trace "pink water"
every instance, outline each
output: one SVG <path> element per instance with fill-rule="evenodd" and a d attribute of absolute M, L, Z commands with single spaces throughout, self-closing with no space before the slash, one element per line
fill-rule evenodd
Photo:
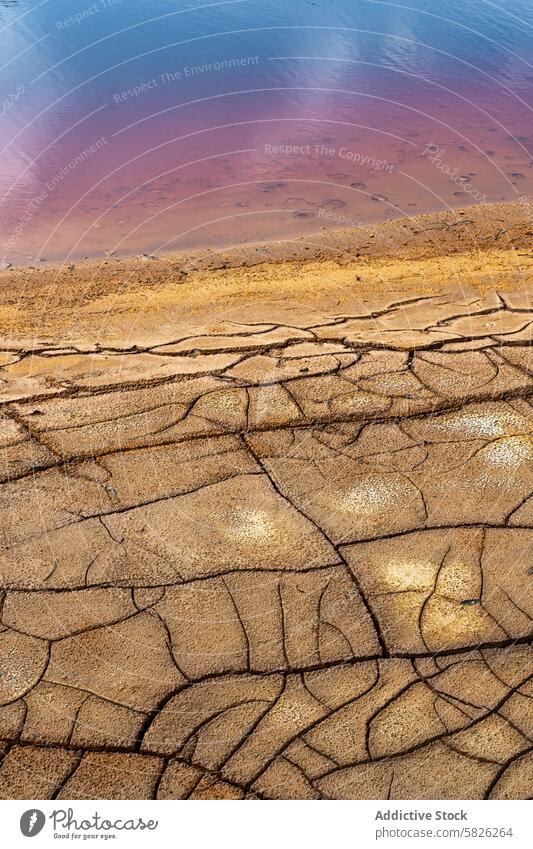
<path fill-rule="evenodd" d="M 321 227 L 338 228 L 477 203 L 528 198 L 532 184 L 533 14 L 527 1 L 513 0 L 500 9 L 482 0 L 464 4 L 451 0 L 439 4 L 336 0 L 259 3 L 252 0 L 205 4 L 150 2 L 21 2 L 0 9 L 0 31 L 3 113 L 0 122 L 0 259 L 16 264 L 115 255 L 160 252 L 254 242 L 316 233 Z"/>

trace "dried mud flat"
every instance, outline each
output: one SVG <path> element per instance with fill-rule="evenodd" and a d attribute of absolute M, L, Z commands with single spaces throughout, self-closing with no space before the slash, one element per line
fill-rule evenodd
<path fill-rule="evenodd" d="M 442 215 L 288 245 L 190 257 L 88 264 L 68 269 L 22 270 L 0 274 L 2 464 L 0 562 L 2 607 L 0 698 L 0 795 L 4 798 L 326 798 L 529 798 L 533 784 L 533 346 L 533 266 L 529 208 L 506 206 Z"/>

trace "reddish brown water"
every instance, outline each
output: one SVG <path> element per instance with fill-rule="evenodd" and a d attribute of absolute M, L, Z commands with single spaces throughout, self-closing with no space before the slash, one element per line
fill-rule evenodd
<path fill-rule="evenodd" d="M 527 2 L 510 0 L 501 11 L 481 0 L 435 4 L 338 0 L 297 0 L 293 3 L 233 2 L 202 4 L 152 2 L 21 2 L 0 10 L 3 112 L 0 124 L 0 259 L 15 263 L 97 256 L 213 247 L 316 233 L 322 227 L 337 228 L 477 203 L 519 199 L 531 195 L 533 15 Z"/>

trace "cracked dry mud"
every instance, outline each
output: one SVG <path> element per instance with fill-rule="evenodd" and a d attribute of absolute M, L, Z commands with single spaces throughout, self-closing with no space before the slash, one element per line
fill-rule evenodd
<path fill-rule="evenodd" d="M 530 798 L 533 785 L 533 373 L 531 265 L 501 291 L 501 270 L 484 291 L 465 285 L 432 284 L 431 292 L 386 290 L 365 303 L 347 283 L 363 260 L 355 258 L 342 267 L 343 304 L 331 296 L 326 274 L 322 295 L 272 303 L 267 293 L 250 307 L 249 290 L 215 321 L 209 304 L 183 317 L 180 289 L 174 288 L 174 315 L 164 287 L 136 324 L 100 293 L 70 321 L 56 313 L 57 330 L 31 343 L 13 332 L 1 356 L 0 391 L 2 427 L 1 548 L 0 794 L 4 798 L 248 798 L 282 799 L 433 798 Z M 506 245 L 506 263 L 516 263 L 516 252 Z"/>

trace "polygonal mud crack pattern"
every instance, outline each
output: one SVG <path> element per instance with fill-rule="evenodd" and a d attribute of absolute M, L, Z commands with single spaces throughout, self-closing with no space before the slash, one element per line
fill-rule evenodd
<path fill-rule="evenodd" d="M 6 798 L 527 798 L 533 782 L 533 443 L 531 307 L 517 300 L 440 297 L 391 304 L 359 316 L 331 316 L 310 327 L 261 326 L 226 335 L 185 338 L 148 349 L 117 352 L 11 352 L 2 368 L 2 486 L 0 493 L 1 656 L 0 695 L 0 795 Z"/>

